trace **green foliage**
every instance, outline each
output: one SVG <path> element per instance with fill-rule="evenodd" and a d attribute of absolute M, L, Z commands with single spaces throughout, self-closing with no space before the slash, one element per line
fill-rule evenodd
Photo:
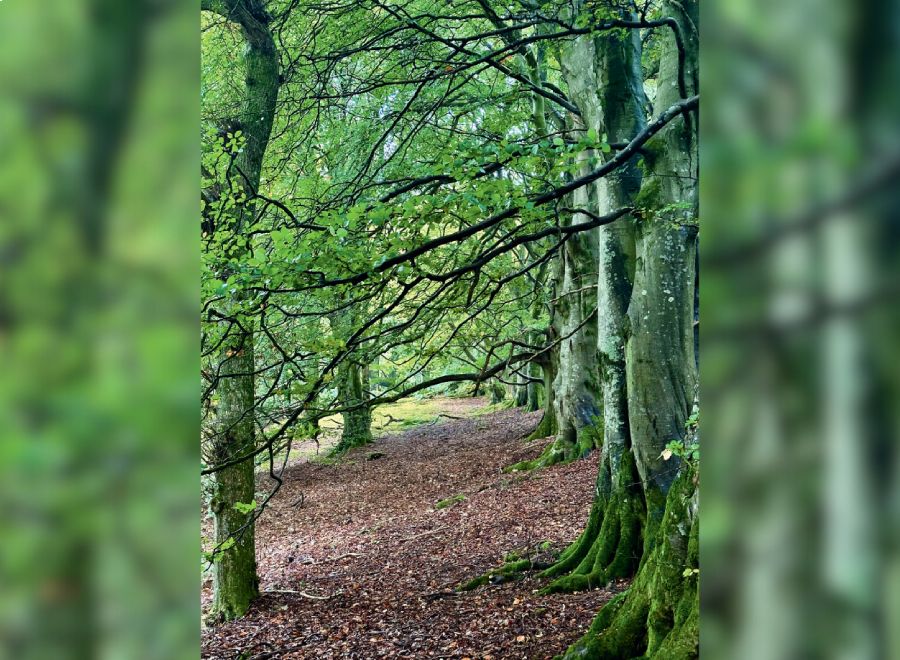
<path fill-rule="evenodd" d="M 233 508 L 239 512 L 246 515 L 254 511 L 258 507 L 256 500 L 254 500 L 249 503 L 237 502 L 233 503 Z"/>
<path fill-rule="evenodd" d="M 690 416 L 685 423 L 686 436 L 685 439 L 676 439 L 669 442 L 661 455 L 665 460 L 669 460 L 673 456 L 684 459 L 690 463 L 696 468 L 699 464 L 700 457 L 699 434 L 700 413 L 699 406 L 695 405 Z"/>

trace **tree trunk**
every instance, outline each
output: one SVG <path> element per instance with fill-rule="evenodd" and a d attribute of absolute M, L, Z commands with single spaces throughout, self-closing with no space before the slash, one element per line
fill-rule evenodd
<path fill-rule="evenodd" d="M 552 349 L 546 353 L 546 359 L 542 360 L 538 365 L 541 371 L 543 382 L 543 409 L 544 413 L 537 427 L 528 438 L 530 440 L 550 437 L 557 433 L 558 427 L 556 419 L 553 383 L 556 377 L 557 349 Z M 512 466 L 508 469 L 522 469 Z"/>
<path fill-rule="evenodd" d="M 630 332 L 626 350 L 626 375 L 631 448 L 622 464 L 633 463 L 632 483 L 642 485 L 636 509 L 643 526 L 643 550 L 637 575 L 629 590 L 608 603 L 599 613 L 587 634 L 567 651 L 565 658 L 691 658 L 699 655 L 699 598 L 697 582 L 698 475 L 690 464 L 673 455 L 666 461 L 662 452 L 672 440 L 687 445 L 694 440 L 686 425 L 696 403 L 698 379 L 694 335 L 694 301 L 697 235 L 697 115 L 675 119 L 653 142 L 651 156 L 645 160 L 651 173 L 640 194 L 641 220 L 637 245 L 637 260 L 632 297 L 628 312 Z M 664 2 L 662 15 L 676 17 L 684 46 L 684 76 L 679 80 L 678 49 L 671 29 L 664 36 L 656 106 L 663 110 L 683 96 L 696 93 L 698 2 Z M 598 499 L 604 497 L 598 486 Z"/>
<path fill-rule="evenodd" d="M 257 191 L 264 156 L 272 126 L 279 87 L 278 59 L 273 39 L 268 26 L 269 17 L 258 0 L 202 0 L 202 9 L 212 11 L 240 26 L 247 46 L 244 52 L 244 96 L 237 123 L 245 139 L 245 144 L 235 160 L 234 187 L 251 200 Z M 247 460 L 213 474 L 211 503 L 217 548 L 213 574 L 212 617 L 227 620 L 242 616 L 258 593 L 255 556 L 254 512 L 238 510 L 235 503 L 250 504 L 254 498 L 254 461 Z M 220 463 L 248 453 L 255 448 L 254 389 L 254 340 L 251 322 L 240 314 L 245 295 L 238 289 L 224 311 L 225 315 L 237 317 L 241 322 L 230 327 L 228 340 L 223 343 L 217 390 L 219 399 L 216 415 L 212 452 L 215 461 Z M 235 237 L 235 249 L 243 249 L 242 232 L 255 215 L 252 201 L 238 206 L 228 219 L 228 229 Z M 223 281 L 229 274 L 225 268 Z"/>
<path fill-rule="evenodd" d="M 517 372 L 516 376 L 515 397 L 515 407 L 524 407 L 528 405 L 529 389 L 529 383 L 523 373 Z M 519 368 L 527 370 L 527 365 L 526 365 Z"/>
<path fill-rule="evenodd" d="M 630 215 L 599 229 L 599 262 L 596 299 L 598 304 L 597 343 L 603 402 L 603 443 L 594 501 L 585 530 L 579 538 L 544 575 L 559 578 L 547 588 L 550 592 L 589 588 L 604 584 L 611 579 L 632 576 L 640 558 L 644 511 L 642 494 L 638 482 L 629 427 L 625 348 L 629 323 L 627 315 L 634 274 L 634 218 Z M 641 53 L 639 34 L 634 30 L 621 35 L 608 34 L 599 39 L 585 37 L 575 40 L 563 61 L 570 92 L 590 126 L 599 135 L 606 133 L 610 141 L 628 141 L 644 127 L 644 97 L 640 65 Z M 631 204 L 640 186 L 641 176 L 635 159 L 612 175 L 596 183 L 597 206 L 591 210 L 600 215 Z"/>
<path fill-rule="evenodd" d="M 526 388 L 526 395 L 525 410 L 528 412 L 533 412 L 541 409 L 541 392 L 542 382 L 536 382 L 542 378 L 543 372 L 540 364 L 535 361 L 530 361 L 527 367 L 527 373 L 530 379 Z M 534 345 L 539 345 L 539 333 L 532 333 L 530 341 Z"/>
<path fill-rule="evenodd" d="M 242 616 L 258 593 L 258 581 L 256 569 L 253 513 L 235 509 L 235 503 L 249 504 L 254 500 L 255 488 L 254 460 L 247 460 L 214 474 L 210 505 L 214 520 L 215 544 L 219 547 L 231 546 L 215 556 L 213 567 L 213 583 L 214 597 L 212 614 L 214 619 L 228 620 Z M 241 333 L 227 351 L 231 357 L 225 357 L 220 364 L 215 457 L 216 462 L 223 462 L 249 452 L 255 448 L 254 394 L 253 383 L 254 358 L 251 333 Z"/>
<path fill-rule="evenodd" d="M 597 342 L 596 307 L 597 302 L 595 286 L 598 263 L 598 245 L 596 232 L 582 232 L 575 235 L 561 248 L 560 261 L 562 269 L 561 286 L 558 294 L 557 313 L 560 318 L 560 336 L 564 338 L 560 344 L 558 370 L 553 384 L 555 413 L 558 426 L 557 437 L 545 464 L 559 463 L 583 457 L 599 446 L 602 408 Z M 596 191 L 593 185 L 576 190 L 572 195 L 573 208 L 596 209 Z M 590 156 L 583 152 L 579 157 L 583 174 L 590 170 Z M 589 217 L 579 214 L 575 214 L 565 222 L 572 224 L 591 221 Z"/>
<path fill-rule="evenodd" d="M 342 413 L 343 427 L 341 438 L 338 444 L 331 453 L 335 454 L 342 453 L 352 448 L 362 446 L 370 443 L 374 440 L 371 431 L 371 407 L 365 404 L 369 397 L 368 392 L 369 370 L 367 366 L 347 359 L 340 364 L 337 371 L 338 385 L 338 397 L 342 406 L 359 406 Z"/>
<path fill-rule="evenodd" d="M 489 389 L 491 395 L 490 404 L 498 404 L 503 402 L 506 397 L 506 388 L 503 383 L 497 380 L 492 380 Z"/>

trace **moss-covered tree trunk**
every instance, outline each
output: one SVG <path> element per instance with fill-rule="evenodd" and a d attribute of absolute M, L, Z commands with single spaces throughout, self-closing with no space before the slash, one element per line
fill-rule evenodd
<path fill-rule="evenodd" d="M 343 424 L 341 438 L 333 453 L 342 453 L 352 448 L 370 444 L 373 440 L 371 429 L 372 414 L 371 407 L 366 403 L 369 398 L 369 371 L 368 366 L 348 359 L 341 363 L 337 369 L 338 395 L 340 405 L 349 409 L 342 413 Z"/>
<path fill-rule="evenodd" d="M 528 438 L 530 440 L 550 437 L 555 435 L 558 429 L 555 412 L 554 384 L 557 368 L 557 360 L 558 352 L 557 348 L 552 348 L 542 355 L 540 360 L 537 364 L 542 380 L 543 399 L 540 407 L 543 409 L 543 415 L 538 425 Z M 516 466 L 510 466 L 510 470 L 519 468 Z"/>
<path fill-rule="evenodd" d="M 528 388 L 529 384 L 528 379 L 527 364 L 516 371 L 515 400 L 515 406 L 524 408 L 528 402 Z"/>
<path fill-rule="evenodd" d="M 584 457 L 598 445 L 599 436 L 597 430 L 602 412 L 597 345 L 596 307 L 597 303 L 595 287 L 598 259 L 597 233 L 593 232 L 582 232 L 573 236 L 561 249 L 559 258 L 562 269 L 556 312 L 560 319 L 560 338 L 558 370 L 553 384 L 555 413 L 558 427 L 556 439 L 546 462 L 553 463 Z M 576 190 L 572 195 L 572 207 L 593 210 L 596 206 L 596 190 L 590 186 Z M 587 172 L 592 164 L 590 154 L 583 153 L 579 156 L 582 172 Z M 570 224 L 589 222 L 591 217 L 574 213 L 566 222 Z"/>
<path fill-rule="evenodd" d="M 539 438 L 555 435 L 555 441 L 536 459 L 511 465 L 507 470 L 529 470 L 569 461 L 587 456 L 598 444 L 599 437 L 597 429 L 602 412 L 597 350 L 595 281 L 597 264 L 597 248 L 596 233 L 582 232 L 573 236 L 560 250 L 557 277 L 557 297 L 551 335 L 561 339 L 548 360 L 541 364 L 544 373 L 545 409 L 544 418 L 530 437 Z M 587 189 L 582 189 L 573 195 L 575 204 L 590 204 Z M 579 214 L 568 219 L 566 223 L 590 221 Z M 589 167 L 587 158 L 583 157 L 583 169 Z"/>
<path fill-rule="evenodd" d="M 528 362 L 527 373 L 529 379 L 527 386 L 525 408 L 526 412 L 533 412 L 539 410 L 542 404 L 543 370 L 539 362 L 535 360 Z M 534 346 L 539 342 L 540 336 L 539 332 L 530 334 L 530 341 Z"/>
<path fill-rule="evenodd" d="M 641 219 L 637 241 L 635 278 L 628 312 L 630 331 L 625 354 L 628 419 L 631 451 L 626 454 L 636 473 L 633 483 L 641 485 L 638 508 L 642 519 L 643 544 L 639 567 L 630 589 L 602 608 L 587 634 L 566 652 L 565 658 L 691 658 L 699 656 L 698 534 L 699 520 L 697 481 L 700 477 L 693 466 L 662 452 L 672 440 L 684 444 L 693 440 L 685 426 L 696 403 L 698 379 L 694 329 L 697 229 L 697 115 L 675 119 L 654 141 L 646 162 L 650 171 L 640 196 Z M 678 44 L 671 29 L 664 35 L 656 107 L 664 110 L 684 95 L 696 94 L 698 2 L 664 2 L 662 13 L 675 18 L 682 38 L 684 69 L 680 74 Z"/>
<path fill-rule="evenodd" d="M 248 460 L 215 473 L 210 494 L 210 507 L 214 521 L 214 539 L 217 547 L 226 548 L 216 555 L 213 567 L 213 596 L 212 619 L 229 620 L 243 615 L 258 592 L 258 580 L 256 571 L 254 526 L 251 513 L 234 508 L 236 503 L 251 503 L 255 492 L 254 461 Z M 253 336 L 249 333 L 242 333 L 229 342 L 226 356 L 220 361 L 214 461 L 223 463 L 255 449 L 255 437 L 253 373 L 254 369 Z"/>
<path fill-rule="evenodd" d="M 233 250 L 245 249 L 242 233 L 252 221 L 255 208 L 252 200 L 258 188 L 263 160 L 271 130 L 280 82 L 276 49 L 268 26 L 270 18 L 258 0 L 202 0 L 202 9 L 214 12 L 240 26 L 246 45 L 242 55 L 244 68 L 244 94 L 236 123 L 246 140 L 234 163 L 233 185 L 245 195 L 225 220 L 227 227 L 219 227 L 233 235 Z M 254 500 L 254 463 L 252 459 L 214 473 L 210 503 L 214 519 L 215 539 L 218 550 L 214 564 L 212 617 L 220 619 L 232 619 L 243 615 L 258 592 L 255 557 L 254 514 L 234 507 L 236 503 L 248 504 Z M 248 453 L 255 448 L 254 391 L 254 341 L 252 325 L 241 313 L 245 296 L 238 290 L 224 311 L 226 316 L 235 317 L 240 323 L 229 324 L 227 340 L 222 344 L 217 386 L 218 402 L 212 452 L 214 462 L 223 463 Z M 229 275 L 227 268 L 223 270 L 223 281 Z"/>
<path fill-rule="evenodd" d="M 600 377 L 603 399 L 602 450 L 594 500 L 586 528 L 579 538 L 544 575 L 557 578 L 547 589 L 551 591 L 576 590 L 604 584 L 611 579 L 633 575 L 641 555 L 645 509 L 634 460 L 629 425 L 625 350 L 628 326 L 627 312 L 632 293 L 634 270 L 634 218 L 629 215 L 612 224 L 599 228 L 599 258 L 596 297 L 598 308 L 597 333 Z M 583 115 L 598 135 L 606 133 L 610 141 L 620 142 L 632 139 L 645 125 L 639 36 L 635 31 L 622 34 L 607 34 L 600 38 L 583 37 L 573 43 L 563 61 L 570 93 L 582 110 Z M 640 186 L 641 176 L 635 159 L 609 177 L 597 182 L 597 206 L 593 211 L 600 215 L 632 204 Z"/>
<path fill-rule="evenodd" d="M 490 394 L 490 404 L 495 405 L 501 403 L 506 400 L 506 388 L 503 383 L 495 379 L 490 382 L 488 390 Z"/>

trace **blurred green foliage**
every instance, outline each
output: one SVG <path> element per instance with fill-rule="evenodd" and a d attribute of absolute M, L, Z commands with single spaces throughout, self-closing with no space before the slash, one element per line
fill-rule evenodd
<path fill-rule="evenodd" d="M 701 244 L 701 324 L 704 457 L 702 480 L 701 572 L 703 657 L 715 658 L 899 658 L 900 642 L 895 625 L 900 618 L 900 553 L 897 508 L 900 497 L 897 394 L 900 386 L 897 295 L 900 278 L 900 202 L 895 183 L 900 173 L 900 90 L 897 85 L 900 13 L 897 2 L 873 0 L 858 2 L 725 0 L 705 3 L 703 20 L 701 182 L 704 235 Z"/>
<path fill-rule="evenodd" d="M 199 644 L 199 600 L 197 592 L 197 366 L 199 362 L 196 328 L 199 232 L 197 224 L 199 50 L 196 7 L 190 3 L 105 0 L 56 0 L 40 3 L 10 1 L 0 4 L 0 143 L 5 153 L 0 165 L 0 393 L 0 658 L 194 658 Z"/>

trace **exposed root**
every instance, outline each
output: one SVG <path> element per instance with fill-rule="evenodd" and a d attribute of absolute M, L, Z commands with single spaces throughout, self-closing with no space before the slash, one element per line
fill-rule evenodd
<path fill-rule="evenodd" d="M 598 481 L 598 493 L 604 493 L 595 498 L 584 533 L 561 555 L 557 563 L 543 572 L 541 577 L 558 578 L 543 590 L 548 593 L 580 591 L 604 586 L 613 579 L 631 577 L 637 569 L 643 552 L 643 534 L 646 518 L 646 506 L 631 453 L 626 451 L 619 462 L 617 483 L 622 485 L 611 492 L 608 486 L 608 465 L 602 465 Z"/>
<path fill-rule="evenodd" d="M 316 595 L 307 593 L 299 590 L 281 589 L 272 589 L 265 592 L 266 593 L 288 594 L 301 596 L 301 597 L 313 600 L 328 600 L 337 596 L 343 593 L 342 590 L 329 595 Z"/>
<path fill-rule="evenodd" d="M 528 572 L 545 569 L 554 563 L 548 560 L 556 554 L 546 548 L 550 543 L 545 543 L 527 552 L 527 558 L 517 554 L 508 555 L 504 564 L 500 567 L 487 572 L 457 587 L 457 591 L 468 591 L 489 584 L 499 584 L 521 578 Z"/>
<path fill-rule="evenodd" d="M 522 559 L 506 563 L 499 568 L 492 570 L 461 585 L 457 589 L 460 591 L 469 591 L 488 584 L 496 585 L 522 578 L 526 572 L 540 568 L 540 565 L 528 559 Z"/>
<path fill-rule="evenodd" d="M 629 590 L 612 600 L 598 613 L 587 634 L 570 647 L 562 657 L 566 660 L 577 658 L 626 659 L 641 657 L 679 660 L 699 657 L 698 528 L 696 485 L 691 470 L 685 469 L 673 485 L 666 500 L 665 514 L 654 535 L 652 547 Z"/>
<path fill-rule="evenodd" d="M 560 464 L 565 464 L 587 456 L 596 447 L 597 437 L 597 430 L 592 427 L 583 427 L 577 431 L 574 438 L 559 437 L 552 443 L 545 448 L 541 455 L 534 459 L 518 462 L 503 469 L 504 472 L 529 471 Z M 536 430 L 528 439 L 533 439 L 538 431 Z"/>
<path fill-rule="evenodd" d="M 555 566 L 545 572 L 546 577 L 562 575 L 543 590 L 546 593 L 580 591 L 604 586 L 613 579 L 631 577 L 637 569 L 641 556 L 644 513 L 639 494 L 620 492 L 611 498 L 606 505 L 598 532 L 586 553 L 568 574 L 563 575 L 559 567 Z M 566 567 L 573 565 L 580 553 L 573 553 L 565 562 Z"/>

